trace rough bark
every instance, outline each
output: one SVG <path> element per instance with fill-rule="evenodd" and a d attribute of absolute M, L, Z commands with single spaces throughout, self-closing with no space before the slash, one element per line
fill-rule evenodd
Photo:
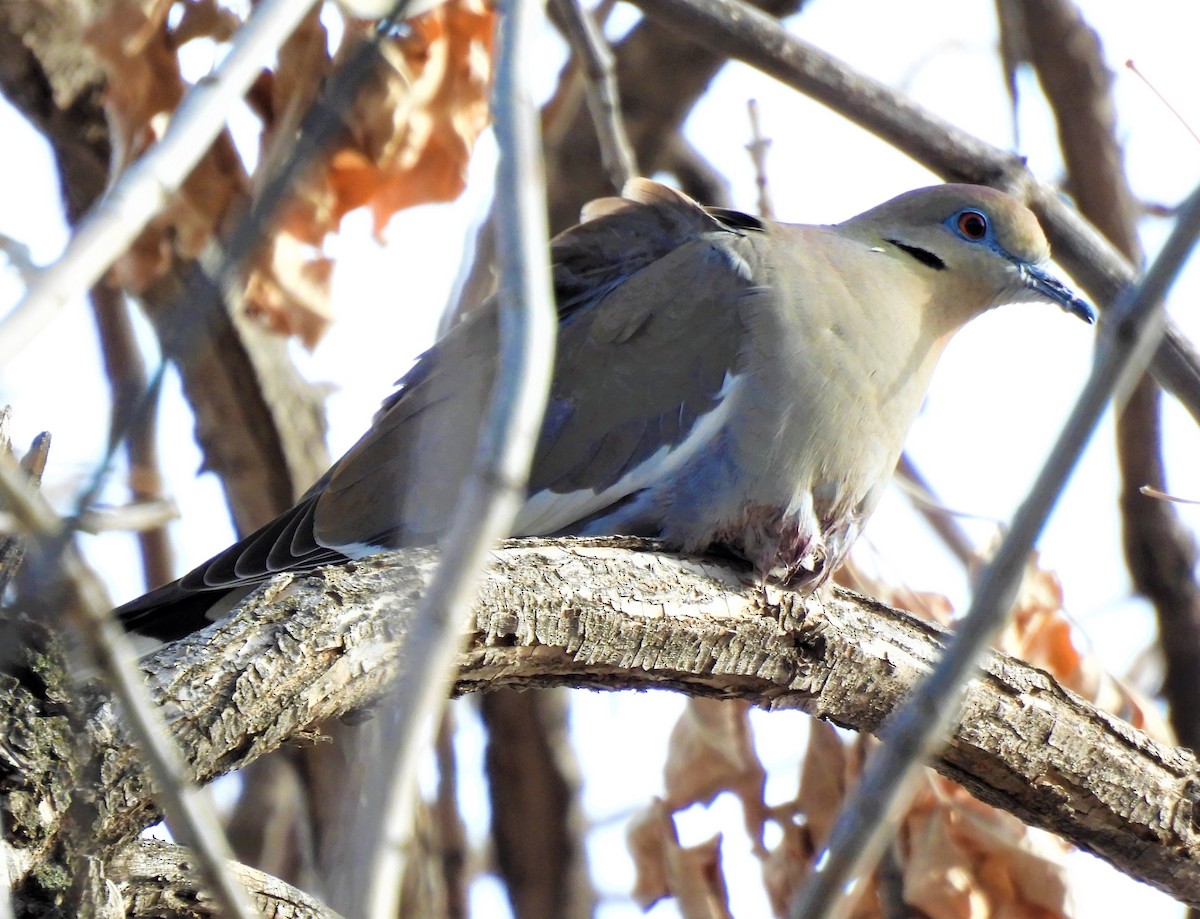
<path fill-rule="evenodd" d="M 138 840 L 116 854 L 109 865 L 108 879 L 118 885 L 125 909 L 120 915 L 133 919 L 169 916 L 179 919 L 207 919 L 221 915 L 198 883 L 189 851 L 182 847 L 151 840 Z M 238 877 L 250 890 L 253 903 L 264 919 L 339 919 L 338 915 L 314 898 L 270 875 L 243 865 L 236 865 L 235 870 Z"/>
<path fill-rule="evenodd" d="M 707 697 L 744 699 L 767 708 L 797 708 L 855 730 L 875 731 L 939 657 L 946 637 L 940 629 L 841 589 L 806 598 L 773 588 L 767 605 L 758 585 L 742 583 L 737 569 L 624 549 L 634 541 L 528 541 L 499 550 L 476 607 L 476 626 L 461 660 L 459 691 L 570 686 L 609 690 L 663 688 Z M 413 550 L 297 578 L 282 576 L 246 601 L 235 618 L 163 650 L 144 662 L 151 685 L 200 782 L 237 768 L 284 743 L 304 743 L 321 721 L 370 706 L 403 656 L 404 628 L 435 559 L 428 550 Z M 980 797 L 1105 858 L 1122 870 L 1191 903 L 1200 902 L 1200 832 L 1194 819 L 1200 769 L 1189 751 L 1164 746 L 1057 685 L 1046 673 L 999 654 L 991 654 L 967 694 L 963 718 L 935 767 Z M 13 816 L 17 876 L 50 872 L 64 812 L 78 786 L 60 773 L 58 750 L 70 735 L 61 697 L 42 698 L 11 677 L 0 700 L 1 735 L 18 740 L 5 754 L 5 790 Z M 90 703 L 86 736 L 105 781 L 97 791 L 94 851 L 102 857 L 157 817 L 142 773 L 107 704 Z"/>

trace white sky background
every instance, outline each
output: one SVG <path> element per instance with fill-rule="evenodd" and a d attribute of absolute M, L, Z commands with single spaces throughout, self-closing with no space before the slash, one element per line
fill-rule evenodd
<path fill-rule="evenodd" d="M 1023 305 L 996 310 L 964 331 L 947 351 L 907 447 L 949 506 L 982 518 L 965 522 L 978 541 L 988 540 L 1025 494 L 1088 372 L 1093 335 L 1086 326 L 1051 306 Z M 418 208 L 395 219 L 385 248 L 373 243 L 365 214 L 351 214 L 331 248 L 340 260 L 335 280 L 336 323 L 312 355 L 294 349 L 307 375 L 338 387 L 328 400 L 331 454 L 338 455 L 357 438 L 393 382 L 429 342 L 487 193 L 488 159 L 480 157 L 468 195 L 452 206 Z M 758 98 L 764 134 L 773 140 L 767 167 L 777 217 L 798 222 L 837 222 L 909 188 L 937 181 L 923 168 L 823 108 L 741 64 L 727 66 L 686 126 L 689 139 L 732 181 L 735 205 L 755 209 L 754 176 L 744 146 L 749 136 L 746 99 Z M 813 0 L 790 24 L 795 33 L 887 83 L 901 87 L 930 109 L 995 145 L 1012 147 L 1011 114 L 998 61 L 993 6 L 990 2 Z M 1121 134 L 1133 189 L 1146 200 L 1175 204 L 1200 179 L 1200 146 L 1123 63 L 1130 57 L 1196 128 L 1200 123 L 1194 43 L 1200 31 L 1200 5 L 1191 0 L 1145 0 L 1135 5 L 1092 0 L 1079 4 L 1101 38 L 1116 82 Z M 1068 608 L 1107 668 L 1120 675 L 1130 668 L 1154 632 L 1143 604 L 1132 599 L 1121 553 L 1111 417 L 1099 432 L 1040 542 L 1043 560 L 1064 582 Z M 680 698 L 664 694 L 579 694 L 573 709 L 573 732 L 584 768 L 586 808 L 600 826 L 593 839 L 593 873 L 606 901 L 604 919 L 641 914 L 623 895 L 632 879 L 620 820 L 662 788 L 658 767 Z M 45 428 L 55 436 L 44 488 L 64 508 L 101 454 L 107 433 L 108 399 L 89 310 L 81 302 L 64 309 L 49 330 L 0 373 L 0 404 L 12 403 L 18 446 Z M 212 476 L 195 476 L 200 459 L 173 372 L 160 417 L 164 471 L 183 515 L 173 531 L 180 573 L 227 545 L 233 537 L 221 492 Z M 51 157 L 37 136 L 5 106 L 0 112 L 5 144 L 0 232 L 30 246 L 37 264 L 56 258 L 66 240 Z M 968 595 L 965 578 L 893 489 L 855 550 L 893 582 L 947 593 L 961 610 Z M 681 822 L 686 843 L 723 831 L 727 858 L 741 851 L 730 885 L 736 917 L 767 915 L 737 809 L 721 801 Z M 1079 855 L 1078 916 L 1111 915 L 1137 909 L 1144 919 L 1180 915 L 1175 903 Z M 780 766 L 768 787 L 769 802 L 788 796 L 805 730 L 796 713 L 754 713 L 760 754 L 768 766 Z M 1059 178 L 1062 164 L 1034 78 L 1021 75 L 1020 150 L 1043 181 Z M 1167 398 L 1165 428 L 1171 491 L 1200 499 L 1200 432 L 1183 410 Z M 142 592 L 129 536 L 88 538 L 88 555 L 109 581 L 115 603 Z M 479 765 L 481 735 L 461 704 L 464 807 L 477 840 L 486 829 L 484 792 L 466 776 Z M 1171 298 L 1172 315 L 1193 340 L 1200 340 L 1200 268 L 1192 264 Z M 548 42 L 538 55 L 539 86 L 551 87 L 562 53 Z M 22 287 L 15 273 L 0 266 L 0 310 L 16 302 Z M 480 915 L 500 915 L 501 904 L 486 882 L 475 892 Z M 1166 220 L 1145 220 L 1142 229 L 1147 248 L 1153 251 L 1170 227 Z M 1193 529 L 1200 527 L 1200 508 L 1179 507 Z M 650 912 L 659 919 L 677 914 L 669 903 Z M 630 23 L 633 12 L 621 7 L 613 24 Z M 612 749 L 628 749 L 627 762 L 612 762 Z M 141 337 L 153 355 L 153 335 Z"/>

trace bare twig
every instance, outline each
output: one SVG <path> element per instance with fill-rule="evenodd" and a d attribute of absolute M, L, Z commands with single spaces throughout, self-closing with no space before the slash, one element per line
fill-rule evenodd
<path fill-rule="evenodd" d="M 168 498 L 131 503 L 120 507 L 92 507 L 79 514 L 73 521 L 73 528 L 86 533 L 95 534 L 106 532 L 139 532 L 160 528 L 166 523 L 179 517 L 178 507 Z M 21 521 L 11 513 L 0 511 L 0 536 L 18 535 L 23 531 Z"/>
<path fill-rule="evenodd" d="M 579 766 L 569 742 L 567 726 L 568 700 L 563 693 L 554 691 L 531 693 L 502 689 L 484 694 L 478 705 L 487 732 L 484 765 L 491 806 L 491 850 L 498 876 L 504 883 L 514 919 L 589 919 L 596 913 L 596 893 L 588 871 L 579 800 Z"/>
<path fill-rule="evenodd" d="M 19 568 L 24 557 L 26 546 L 22 537 L 23 529 L 15 524 L 10 528 L 0 527 L 0 595 L 2 595 Z M 20 467 L 30 488 L 36 488 L 40 484 L 52 439 L 48 432 L 42 432 L 35 439 L 20 461 Z M 12 457 L 12 448 L 9 430 L 11 419 L 11 409 L 6 406 L 0 409 L 0 456 Z M 8 624 L 0 624 L 0 664 L 9 658 L 8 651 L 3 647 L 5 638 L 10 638 Z M 0 521 L 11 516 L 7 511 L 8 503 L 0 496 Z"/>
<path fill-rule="evenodd" d="M 1144 75 L 1133 60 L 1129 59 L 1125 63 L 1126 68 L 1136 75 L 1175 117 L 1180 125 L 1200 144 L 1200 134 L 1182 115 L 1178 110 L 1164 95 L 1153 82 Z"/>
<path fill-rule="evenodd" d="M 583 64 L 584 87 L 588 106 L 591 113 L 601 151 L 601 160 L 615 191 L 620 191 L 628 180 L 638 174 L 636 162 L 623 122 L 612 53 L 600 29 L 579 0 L 553 0 L 573 52 Z"/>
<path fill-rule="evenodd" d="M 63 522 L 40 496 L 29 488 L 27 477 L 8 456 L 0 455 L 0 493 L 24 528 L 35 556 L 36 573 L 47 579 L 46 590 L 38 592 L 41 602 L 60 601 L 61 607 L 53 612 L 68 617 L 120 705 L 145 761 L 154 776 L 168 824 L 174 836 L 195 851 L 204 879 L 227 914 L 236 919 L 250 919 L 254 914 L 245 893 L 226 866 L 231 856 L 206 792 L 187 782 L 183 762 L 162 718 L 146 694 L 136 663 L 136 653 L 124 632 L 109 613 L 111 606 L 96 575 L 84 566 L 65 540 Z"/>
<path fill-rule="evenodd" d="M 901 456 L 895 475 L 910 489 L 906 491 L 916 508 L 947 547 L 964 566 L 970 566 L 978 556 L 973 541 L 959 524 L 954 514 L 946 509 L 936 496 L 931 485 L 906 451 Z"/>
<path fill-rule="evenodd" d="M 1193 505 L 1200 505 L 1200 500 L 1188 498 L 1170 494 L 1149 485 L 1144 485 L 1139 488 L 1140 493 L 1146 496 L 1159 500 L 1175 503 Z"/>
<path fill-rule="evenodd" d="M 470 849 L 458 800 L 458 764 L 454 741 L 457 721 L 452 707 L 447 709 L 436 738 L 435 749 L 438 779 L 433 818 L 436 824 L 435 836 L 438 843 L 446 900 L 446 919 L 469 919 L 467 862 Z"/>
<path fill-rule="evenodd" d="M 163 209 L 224 127 L 229 109 L 240 99 L 313 4 L 314 0 L 268 0 L 256 5 L 229 52 L 211 76 L 198 82 L 183 99 L 162 138 L 121 176 L 105 196 L 78 225 L 61 258 L 43 270 L 14 310 L 0 322 L 0 364 L 9 360 L 48 323 L 58 309 L 85 293 L 126 249 L 149 220 Z"/>
<path fill-rule="evenodd" d="M 36 278 L 39 268 L 32 258 L 31 251 L 27 245 L 4 234 L 0 234 L 0 250 L 18 274 L 23 282 L 28 285 Z"/>
<path fill-rule="evenodd" d="M 751 130 L 751 139 L 746 148 L 752 160 L 758 193 L 758 215 L 766 219 L 774 219 L 774 214 L 769 192 L 766 164 L 766 157 L 772 141 L 762 136 L 757 99 L 750 99 L 747 104 Z"/>
<path fill-rule="evenodd" d="M 621 90 L 624 119 L 641 173 L 652 176 L 666 168 L 666 155 L 699 97 L 703 95 L 727 60 L 726 53 L 697 44 L 673 24 L 646 16 L 613 49 L 618 83 Z M 558 143 L 547 133 L 547 166 L 552 230 L 559 232 L 577 223 L 581 207 L 588 201 L 611 193 L 611 188 L 601 164 L 590 113 L 581 110 L 565 119 Z M 751 0 L 754 4 L 780 16 L 793 15 L 802 4 L 797 0 Z M 706 204 L 722 203 L 690 186 L 684 190 Z"/>
<path fill-rule="evenodd" d="M 546 401 L 553 364 L 556 314 L 550 280 L 545 188 L 538 123 L 526 72 L 530 44 L 543 13 L 537 0 L 510 0 L 503 4 L 498 40 L 494 108 L 495 131 L 500 155 L 496 178 L 497 250 L 501 323 L 499 371 L 492 403 L 482 431 L 477 459 L 444 541 L 442 557 L 410 636 L 411 662 L 398 677 L 393 697 L 399 709 L 380 763 L 393 772 L 389 777 L 381 768 L 367 781 L 367 816 L 374 825 L 363 833 L 365 863 L 371 866 L 362 907 L 347 912 L 379 918 L 395 916 L 403 867 L 403 844 L 411 833 L 413 796 L 419 755 L 430 748 L 451 681 L 464 618 L 490 548 L 506 533 L 520 505 Z"/>
<path fill-rule="evenodd" d="M 129 314 L 129 305 L 123 293 L 100 283 L 92 288 L 91 301 L 111 396 L 110 438 L 121 437 L 126 457 L 129 477 L 128 487 L 134 504 L 144 509 L 151 503 L 157 503 L 160 509 L 172 506 L 162 500 L 163 480 L 158 464 L 156 399 L 142 400 L 148 384 L 145 362 L 136 342 Z M 150 517 L 140 513 L 137 525 L 126 528 L 137 531 L 145 586 L 151 588 L 169 582 L 174 574 L 171 545 L 164 523 L 178 514 L 163 517 L 160 512 L 158 524 L 149 523 Z"/>
<path fill-rule="evenodd" d="M 1050 511 L 1108 403 L 1141 373 L 1163 334 L 1162 301 L 1200 233 L 1200 187 L 1189 198 L 1165 247 L 1140 283 L 1114 304 L 1101 324 L 1095 360 L 1089 380 L 1035 484 L 1018 511 L 994 559 L 982 573 L 970 607 L 940 665 L 881 733 L 884 744 L 868 763 L 860 782 L 845 804 L 814 873 L 789 911 L 793 919 L 815 919 L 846 914 L 861 887 L 855 881 L 877 861 L 908 801 L 923 764 L 935 754 L 958 715 L 963 688 L 978 671 L 978 660 L 1006 621 L 1029 555 Z"/>

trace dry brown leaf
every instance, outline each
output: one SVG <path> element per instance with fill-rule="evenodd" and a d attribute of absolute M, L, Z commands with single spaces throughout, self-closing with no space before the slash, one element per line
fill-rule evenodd
<path fill-rule="evenodd" d="M 366 82 L 346 120 L 347 139 L 329 154 L 323 173 L 305 185 L 298 202 L 283 218 L 282 226 L 299 239 L 318 245 L 351 209 L 370 207 L 378 235 L 397 211 L 417 204 L 452 200 L 463 191 L 472 145 L 489 121 L 488 99 L 495 13 L 486 0 L 449 0 L 406 23 L 408 34 L 379 46 L 390 68 Z M 274 94 L 289 98 L 295 83 L 321 71 L 310 69 L 279 81 L 285 85 Z M 369 24 L 350 22 L 346 26 L 353 34 L 364 35 Z"/>
<path fill-rule="evenodd" d="M 1069 847 L 1051 834 L 1026 827 L 1016 817 L 979 802 L 954 783 L 929 772 L 929 784 L 904 820 L 906 901 L 927 913 L 933 919 L 989 919 L 1000 915 L 1025 919 L 1048 919 L 1072 914 L 1064 860 Z"/>
<path fill-rule="evenodd" d="M 815 718 L 811 723 L 808 742 L 801 768 L 800 783 L 796 800 L 797 809 L 803 814 L 812 843 L 816 848 L 824 845 L 845 796 L 849 779 L 847 772 L 849 759 L 846 745 L 834 727 Z"/>
<path fill-rule="evenodd" d="M 664 801 L 657 798 L 631 820 L 627 835 L 627 844 L 635 863 L 636 877 L 632 897 L 644 910 L 666 896 L 674 897 L 680 912 L 687 919 L 731 919 L 728 909 L 728 893 L 721 867 L 719 835 L 697 846 L 683 847 L 679 843 L 671 811 Z"/>
<path fill-rule="evenodd" d="M 1067 919 L 1072 913 L 1064 861 L 1069 848 L 1053 835 L 1026 827 L 1017 818 L 979 802 L 957 784 L 928 771 L 925 786 L 902 821 L 897 852 L 906 904 L 932 919 Z M 780 831 L 780 842 L 759 854 L 765 891 L 776 914 L 784 915 L 797 890 L 805 882 L 848 790 L 857 780 L 873 739 L 859 736 L 846 743 L 832 726 L 814 721 L 801 770 L 801 786 L 794 800 L 764 812 Z M 639 867 L 639 887 L 649 890 L 645 878 L 658 877 L 658 891 L 669 889 L 671 847 L 678 845 L 669 807 L 708 801 L 722 790 L 738 787 L 749 745 L 747 731 L 719 704 L 710 702 L 689 710 L 677 725 L 671 744 L 667 802 L 657 802 L 652 823 L 642 832 L 656 843 L 654 872 Z M 1054 575 L 1033 568 L 1017 602 L 1013 623 L 1004 638 L 1005 647 L 1056 673 L 1065 684 L 1079 687 L 1115 685 L 1115 681 L 1094 678 L 1094 662 L 1078 649 L 1063 607 L 1061 587 Z M 870 585 L 868 589 L 888 602 L 942 623 L 950 621 L 952 609 L 946 597 Z M 852 912 L 854 919 L 879 919 L 883 915 L 874 879 Z M 651 865 L 644 844 L 640 863 Z M 1136 703 L 1126 694 L 1126 707 Z"/>
<path fill-rule="evenodd" d="M 173 43 L 178 48 L 190 41 L 202 38 L 210 38 L 218 42 L 228 42 L 241 24 L 240 19 L 230 10 L 219 5 L 218 0 L 190 0 L 182 5 L 182 16 L 172 32 Z"/>
<path fill-rule="evenodd" d="M 117 176 L 159 138 L 183 95 L 184 89 L 174 38 L 160 20 L 163 9 L 161 3 L 147 15 L 135 0 L 110 0 L 87 30 L 86 39 L 105 71 L 107 81 L 104 102 L 112 143 L 112 176 Z M 227 134 L 221 135 L 168 205 L 144 230 L 127 253 L 113 267 L 113 279 L 120 286 L 138 294 L 171 269 L 175 257 L 196 258 L 235 204 L 243 199 L 248 181 Z"/>
<path fill-rule="evenodd" d="M 813 862 L 818 848 L 812 838 L 807 825 L 799 819 L 794 806 L 787 805 L 772 810 L 771 816 L 782 832 L 782 839 L 760 859 L 764 887 L 774 915 L 781 916 L 786 915 L 790 904 L 799 889 L 811 874 Z"/>
<path fill-rule="evenodd" d="M 754 748 L 748 715 L 749 705 L 741 701 L 693 698 L 689 700 L 672 731 L 664 773 L 667 806 L 676 811 L 698 803 L 709 804 L 720 792 L 729 791 L 738 797 L 741 803 L 748 833 L 756 848 L 761 849 L 763 824 L 767 811 L 763 796 L 766 774 Z"/>
<path fill-rule="evenodd" d="M 1029 564 L 1016 601 L 1012 618 L 1001 640 L 1002 649 L 1050 673 L 1056 680 L 1102 709 L 1126 720 L 1159 741 L 1173 745 L 1177 742 L 1173 731 L 1151 701 L 1104 670 L 1094 654 L 1085 653 L 1077 646 L 1073 624 L 1066 612 L 1061 583 L 1055 574 L 1038 567 L 1035 560 Z"/>
<path fill-rule="evenodd" d="M 705 842 L 690 847 L 667 846 L 669 882 L 680 913 L 686 919 L 732 919 L 728 904 L 728 891 L 721 865 L 721 836 L 717 835 Z"/>
<path fill-rule="evenodd" d="M 670 895 L 670 889 L 667 878 L 666 848 L 673 840 L 677 845 L 677 838 L 670 811 L 661 799 L 655 798 L 646 808 L 634 815 L 629 824 L 626 836 L 627 847 L 634 861 L 635 882 L 630 896 L 645 910 L 661 899 Z"/>
<path fill-rule="evenodd" d="M 1173 745 L 1177 742 L 1169 725 L 1152 702 L 1105 671 L 1094 654 L 1086 653 L 1078 646 L 1074 626 L 1066 612 L 1061 583 L 1055 574 L 1039 567 L 1036 554 L 1028 565 L 1009 623 L 997 644 L 1000 649 L 1050 673 L 1060 683 L 1104 710 L 1124 719 L 1159 741 Z M 840 581 L 918 616 L 953 628 L 953 610 L 947 598 L 938 594 L 915 592 L 903 587 L 892 587 L 868 576 L 851 561 L 843 566 Z"/>
<path fill-rule="evenodd" d="M 464 188 L 467 166 L 474 142 L 489 120 L 488 93 L 490 85 L 495 12 L 485 0 L 449 0 L 408 22 L 409 35 L 382 46 L 393 70 L 364 90 L 357 103 L 350 127 L 356 142 L 352 155 L 336 157 L 330 165 L 329 184 L 339 192 L 341 213 L 366 204 L 372 210 L 378 234 L 396 211 L 417 204 L 454 199 Z"/>
<path fill-rule="evenodd" d="M 1052 835 L 1027 828 L 1017 818 L 979 802 L 956 784 L 927 770 L 924 787 L 901 822 L 899 856 L 905 902 L 932 919 L 993 919 L 1001 915 L 1015 919 L 1062 919 L 1070 914 L 1063 859 L 1068 847 Z M 782 840 L 762 860 L 763 882 L 774 911 L 780 916 L 811 871 L 813 862 L 847 792 L 857 780 L 867 752 L 876 742 L 863 736 L 846 743 L 833 728 L 817 722 L 813 727 L 802 771 L 801 787 L 795 801 L 771 810 L 770 817 L 782 831 Z M 878 883 L 873 879 L 853 910 L 854 919 L 881 919 Z"/>
<path fill-rule="evenodd" d="M 270 248 L 269 269 L 255 269 L 249 275 L 242 305 L 248 315 L 280 334 L 297 335 L 308 348 L 314 347 L 332 320 L 330 294 L 333 260 L 318 254 L 311 254 L 289 234 L 281 233 L 275 237 Z"/>
<path fill-rule="evenodd" d="M 379 46 L 388 66 L 367 81 L 345 119 L 345 131 L 323 163 L 298 185 L 278 221 L 278 243 L 260 253 L 253 266 L 246 308 L 274 331 L 299 335 L 312 347 L 330 319 L 327 285 L 318 284 L 326 267 L 319 254 L 302 263 L 303 275 L 297 275 L 295 253 L 307 246 L 319 250 L 347 213 L 363 206 L 371 209 L 377 236 L 397 210 L 417 204 L 451 200 L 463 190 L 472 145 L 487 124 L 494 12 L 484 0 L 450 0 L 406 23 L 407 34 Z M 314 10 L 280 52 L 276 72 L 261 81 L 251 97 L 264 123 L 261 159 L 256 186 L 289 154 L 295 133 L 331 67 L 325 30 Z M 353 49 L 374 28 L 372 23 L 348 21 L 345 49 Z"/>

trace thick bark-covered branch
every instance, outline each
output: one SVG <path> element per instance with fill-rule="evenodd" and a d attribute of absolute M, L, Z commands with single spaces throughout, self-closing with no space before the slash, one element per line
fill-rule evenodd
<path fill-rule="evenodd" d="M 944 632 L 885 606 L 841 590 L 806 598 L 773 588 L 765 606 L 761 589 L 727 567 L 625 549 L 635 541 L 529 541 L 513 542 L 497 553 L 476 608 L 476 627 L 461 658 L 459 692 L 509 687 L 666 688 L 709 697 L 746 699 L 766 708 L 798 708 L 856 730 L 875 731 L 941 654 Z M 243 604 L 239 616 L 160 651 L 145 662 L 153 690 L 202 782 L 240 766 L 281 744 L 303 742 L 321 721 L 367 707 L 377 700 L 403 654 L 403 635 L 434 559 L 428 550 L 411 550 L 297 578 L 282 576 Z M 1200 789 L 1200 769 L 1190 752 L 1163 746 L 1057 685 L 1045 672 L 995 653 L 967 692 L 965 716 L 935 767 L 980 797 L 1107 859 L 1119 868 L 1188 902 L 1200 902 L 1200 834 L 1193 816 Z M 89 739 L 105 774 L 95 831 L 98 852 L 127 840 L 156 815 L 142 774 L 107 705 L 96 704 L 88 717 Z M 40 838 L 39 852 L 21 851 L 16 864 L 27 873 L 50 851 L 69 788 L 53 785 L 54 737 L 39 741 L 37 701 L 10 690 L 1 700 L 7 736 L 22 737 L 21 772 L 43 772 L 43 780 L 26 787 L 17 818 L 44 824 L 17 828 L 14 839 Z"/>
<path fill-rule="evenodd" d="M 138 919 L 169 915 L 178 919 L 205 919 L 222 915 L 199 883 L 191 854 L 185 847 L 145 839 L 136 841 L 116 854 L 109 867 L 108 879 L 118 884 L 128 919 Z M 260 915 L 266 919 L 341 919 L 337 914 L 309 895 L 267 874 L 244 865 L 234 865 L 234 873 L 247 888 Z"/>

